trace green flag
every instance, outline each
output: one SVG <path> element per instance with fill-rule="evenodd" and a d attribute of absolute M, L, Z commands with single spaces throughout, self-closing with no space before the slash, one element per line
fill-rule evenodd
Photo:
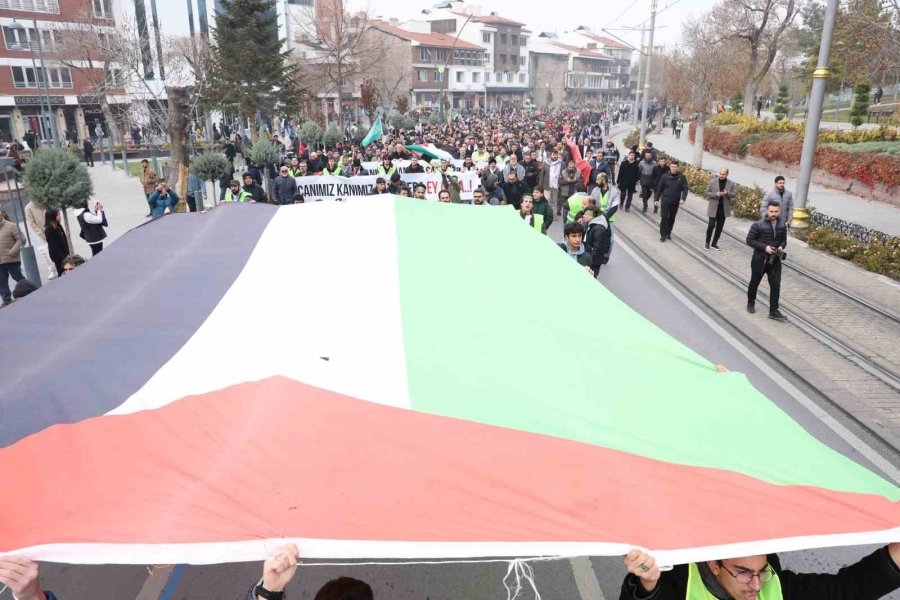
<path fill-rule="evenodd" d="M 383 137 L 382 122 L 380 115 L 376 120 L 372 127 L 362 142 L 362 146 L 365 147 L 375 141 Z"/>

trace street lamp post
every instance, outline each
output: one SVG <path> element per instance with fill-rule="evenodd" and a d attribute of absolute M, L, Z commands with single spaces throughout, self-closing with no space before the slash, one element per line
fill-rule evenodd
<path fill-rule="evenodd" d="M 647 129 L 650 98 L 650 82 L 652 69 L 655 22 L 657 7 L 657 0 L 651 0 L 651 14 L 649 28 L 647 63 L 646 73 L 644 75 L 641 122 L 639 137 L 639 144 L 642 148 L 645 145 Z"/>
<path fill-rule="evenodd" d="M 442 123 L 444 120 L 444 100 L 446 77 L 442 75 L 446 72 L 449 76 L 449 66 L 452 59 L 455 47 L 459 40 L 461 34 L 466 25 L 470 22 L 473 16 L 471 13 L 460 27 L 452 44 L 448 53 L 447 59 L 443 67 L 438 69 L 442 76 L 441 80 L 439 105 L 440 117 Z M 485 94 L 487 97 L 487 90 Z"/>
<path fill-rule="evenodd" d="M 814 71 L 807 114 L 807 119 L 800 163 L 800 169 L 796 191 L 792 227 L 803 228 L 808 226 L 809 213 L 807 208 L 809 188 L 814 161 L 814 156 L 824 101 L 826 84 L 829 77 L 829 65 L 830 50 L 839 0 L 828 0 L 825 11 L 821 41 L 817 63 L 817 67 Z"/>

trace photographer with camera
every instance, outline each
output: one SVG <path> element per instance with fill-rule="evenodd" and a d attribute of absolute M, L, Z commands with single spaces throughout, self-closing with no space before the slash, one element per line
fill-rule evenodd
<path fill-rule="evenodd" d="M 781 262 L 786 259 L 785 247 L 787 242 L 786 226 L 784 221 L 779 219 L 780 203 L 776 200 L 768 200 L 765 217 L 751 225 L 746 241 L 754 250 L 751 262 L 751 278 L 748 288 L 748 297 L 747 312 L 755 314 L 755 303 L 758 287 L 765 273 L 770 289 L 770 303 L 769 318 L 785 323 L 788 319 L 778 310 L 781 278 Z"/>

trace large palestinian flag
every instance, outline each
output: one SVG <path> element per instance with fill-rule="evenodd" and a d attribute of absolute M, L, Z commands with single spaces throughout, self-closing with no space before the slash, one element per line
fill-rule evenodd
<path fill-rule="evenodd" d="M 757 391 L 741 373 L 723 372 L 624 305 L 549 241 L 522 223 L 511 210 L 433 203 L 383 196 L 288 207 L 229 205 L 203 215 L 171 215 L 130 232 L 91 262 L 0 313 L 3 345 L 0 389 L 0 472 L 4 491 L 0 516 L 0 552 L 74 563 L 207 563 L 261 559 L 284 539 L 297 540 L 305 557 L 394 558 L 621 554 L 634 546 L 649 548 L 665 563 L 791 549 L 900 539 L 900 489 L 820 443 Z"/>

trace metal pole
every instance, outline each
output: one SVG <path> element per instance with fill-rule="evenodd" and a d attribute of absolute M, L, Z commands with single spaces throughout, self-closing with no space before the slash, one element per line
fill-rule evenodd
<path fill-rule="evenodd" d="M 818 56 L 817 67 L 814 72 L 807 114 L 806 126 L 800 162 L 800 169 L 796 191 L 792 227 L 799 228 L 807 228 L 809 216 L 807 207 L 810 182 L 814 161 L 814 157 L 825 94 L 826 83 L 829 76 L 828 66 L 831 45 L 839 0 L 828 0 L 825 11 L 821 42 Z"/>
<path fill-rule="evenodd" d="M 10 179 L 11 175 L 16 181 L 16 197 L 22 217 L 21 223 L 24 225 L 26 236 L 26 244 L 20 248 L 20 258 L 24 271 L 25 278 L 31 282 L 37 287 L 41 287 L 42 284 L 34 247 L 32 244 L 28 227 L 17 175 L 15 171 L 5 164 L 4 171 L 7 182 L 9 200 L 12 201 L 12 191 Z M 15 212 L 15 203 L 12 204 Z"/>
<path fill-rule="evenodd" d="M 35 79 L 37 82 L 38 74 L 38 68 L 34 51 L 33 43 L 29 42 L 29 46 Z M 43 130 L 44 127 L 43 122 L 43 118 L 45 107 L 45 98 L 43 93 L 39 93 L 41 115 L 40 122 L 42 125 L 41 129 Z M 50 106 L 47 106 L 47 114 L 50 114 L 52 109 Z M 31 148 L 33 153 L 38 148 Z M 36 30 L 35 36 L 39 36 Z M 44 131 L 36 132 L 42 134 Z"/>
<path fill-rule="evenodd" d="M 41 69 L 43 76 L 43 86 L 50 115 L 50 123 L 53 146 L 55 148 L 60 148 L 60 140 L 58 132 L 57 124 L 50 99 L 49 90 L 49 80 L 46 68 L 43 52 L 43 47 L 40 33 L 38 32 L 36 19 L 33 19 L 33 22 L 37 37 L 38 46 Z"/>
<path fill-rule="evenodd" d="M 637 126 L 638 108 L 640 102 L 642 87 L 642 79 L 644 55 L 644 44 L 646 28 L 642 26 L 641 29 L 641 39 L 639 51 L 639 66 L 636 90 L 635 95 L 635 100 L 632 113 L 632 125 Z"/>
<path fill-rule="evenodd" d="M 644 147 L 646 140 L 646 133 L 648 118 L 650 95 L 650 81 L 652 69 L 654 34 L 657 4 L 657 0 L 651 0 L 651 15 L 649 29 L 648 49 L 647 58 L 647 66 L 644 78 L 644 92 L 642 100 L 642 114 L 639 139 L 639 145 Z"/>

